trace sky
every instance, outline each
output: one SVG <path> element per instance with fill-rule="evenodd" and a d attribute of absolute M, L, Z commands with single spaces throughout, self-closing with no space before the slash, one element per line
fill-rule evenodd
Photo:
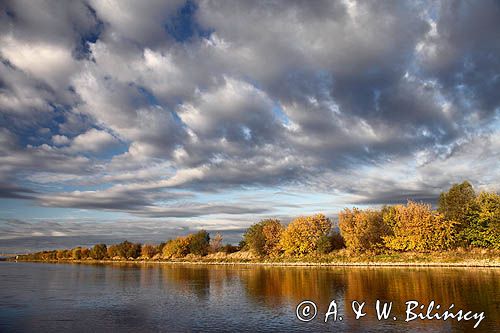
<path fill-rule="evenodd" d="M 435 203 L 439 193 L 454 183 L 469 180 L 477 190 L 500 191 L 500 1 L 492 1 L 162 1 L 15 1 L 0 2 L 0 254 L 129 240 L 154 243 L 201 229 L 222 233 L 227 242 L 237 243 L 244 229 L 263 218 L 279 218 L 285 223 L 296 216 L 322 212 L 333 218 L 343 207 L 375 207 L 414 200 Z"/>

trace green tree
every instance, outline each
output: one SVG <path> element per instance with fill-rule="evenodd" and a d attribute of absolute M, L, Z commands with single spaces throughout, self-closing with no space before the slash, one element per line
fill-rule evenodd
<path fill-rule="evenodd" d="M 238 244 L 237 249 L 238 247 L 238 251 L 244 251 L 249 249 L 249 247 L 244 239 L 242 239 Z"/>
<path fill-rule="evenodd" d="M 494 193 L 482 192 L 477 197 L 474 203 L 469 206 L 466 218 L 466 224 L 463 228 L 460 234 L 465 243 L 477 247 L 481 247 L 500 248 L 500 195 Z"/>
<path fill-rule="evenodd" d="M 317 252 L 321 254 L 326 254 L 332 251 L 332 243 L 330 237 L 326 235 L 322 235 L 318 240 L 317 245 Z"/>
<path fill-rule="evenodd" d="M 131 258 L 136 258 L 140 256 L 141 250 L 141 244 L 137 243 L 133 243 L 126 240 L 124 242 L 117 244 L 117 255 L 121 257 L 126 259 Z"/>
<path fill-rule="evenodd" d="M 209 247 L 210 243 L 210 238 L 209 233 L 204 230 L 200 230 L 200 231 L 194 234 L 192 234 L 188 236 L 189 244 L 189 249 L 190 253 L 203 256 L 208 254 Z"/>
<path fill-rule="evenodd" d="M 438 211 L 443 214 L 445 219 L 451 221 L 455 221 L 459 223 L 458 228 L 462 224 L 466 224 L 466 216 L 470 205 L 474 203 L 476 195 L 472 186 L 468 181 L 465 181 L 460 184 L 455 184 L 446 192 L 441 193 L 439 198 Z"/>
<path fill-rule="evenodd" d="M 262 231 L 263 226 L 262 221 L 252 225 L 248 228 L 243 236 L 244 247 L 250 250 L 259 255 L 264 255 L 264 250 L 265 240 L 264 235 Z"/>
<path fill-rule="evenodd" d="M 91 258 L 96 260 L 100 260 L 104 259 L 107 255 L 107 248 L 106 244 L 97 244 L 95 245 L 94 245 L 90 252 L 90 256 Z"/>
<path fill-rule="evenodd" d="M 245 244 L 250 250 L 259 255 L 264 255 L 277 254 L 279 251 L 279 243 L 281 235 L 284 229 L 279 220 L 275 219 L 264 219 L 248 228 L 243 237 L 243 240 Z"/>

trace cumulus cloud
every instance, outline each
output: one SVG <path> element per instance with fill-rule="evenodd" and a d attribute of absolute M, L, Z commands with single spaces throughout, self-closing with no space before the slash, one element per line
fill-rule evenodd
<path fill-rule="evenodd" d="M 77 152 L 83 152 L 87 151 L 94 152 L 99 152 L 104 150 L 117 143 L 117 140 L 112 135 L 105 131 L 101 131 L 96 129 L 91 129 L 86 132 L 81 134 L 74 138 L 71 144 L 70 149 Z M 59 136 L 59 142 L 64 141 L 63 137 Z"/>
<path fill-rule="evenodd" d="M 434 202 L 439 192 L 454 182 L 468 179 L 479 189 L 500 190 L 497 162 L 500 127 L 500 37 L 499 33 L 500 9 L 498 2 L 422 1 L 367 2 L 352 0 L 330 1 L 163 1 L 73 1 L 69 3 L 5 1 L 0 26 L 0 196 L 5 199 L 25 199 L 40 207 L 113 212 L 155 221 L 165 217 L 180 223 L 194 223 L 191 218 L 230 216 L 239 226 L 246 222 L 236 216 L 287 216 L 287 200 L 280 196 L 245 203 L 244 194 L 261 190 L 335 196 L 325 205 L 394 203 L 412 199 Z"/>

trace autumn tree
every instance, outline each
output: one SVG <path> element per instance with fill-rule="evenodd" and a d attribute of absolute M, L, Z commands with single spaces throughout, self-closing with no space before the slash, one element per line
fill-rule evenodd
<path fill-rule="evenodd" d="M 456 232 L 455 225 L 458 223 L 445 219 L 444 214 L 432 211 L 430 204 L 418 203 L 409 201 L 407 205 L 399 205 L 395 206 L 395 225 L 392 230 L 394 235 L 384 236 L 385 245 L 390 249 L 404 251 L 416 251 L 445 250 L 454 246 L 456 241 Z"/>
<path fill-rule="evenodd" d="M 107 257 L 112 259 L 113 258 L 119 256 L 118 250 L 118 246 L 117 244 L 113 244 L 108 247 L 107 248 Z"/>
<path fill-rule="evenodd" d="M 81 259 L 88 259 L 90 256 L 90 250 L 87 248 L 85 247 L 81 249 Z"/>
<path fill-rule="evenodd" d="M 248 228 L 243 237 L 243 242 L 250 250 L 259 255 L 264 255 L 277 254 L 279 251 L 279 243 L 281 235 L 284 229 L 279 220 L 275 219 L 264 219 Z"/>
<path fill-rule="evenodd" d="M 301 256 L 317 252 L 318 244 L 323 236 L 327 236 L 330 232 L 331 228 L 331 222 L 324 214 L 315 214 L 317 215 L 296 218 L 286 228 L 281 237 L 280 244 L 286 255 L 294 255 Z"/>
<path fill-rule="evenodd" d="M 262 231 L 264 238 L 264 244 L 263 248 L 264 254 L 268 255 L 272 255 L 274 256 L 279 254 L 280 250 L 280 246 L 279 244 L 284 228 L 280 221 L 276 219 L 268 219 L 264 221 Z"/>
<path fill-rule="evenodd" d="M 382 212 L 373 210 L 360 210 L 356 208 L 350 209 L 345 209 L 339 213 L 339 228 L 342 236 L 345 241 L 346 247 L 354 251 L 360 251 L 373 249 L 383 243 L 383 237 L 390 234 L 390 229 L 384 222 Z"/>
<path fill-rule="evenodd" d="M 78 260 L 82 259 L 81 252 L 81 247 L 77 247 L 70 250 L 72 251 L 71 255 L 72 259 L 77 260 Z"/>
<path fill-rule="evenodd" d="M 90 256 L 91 258 L 96 260 L 100 260 L 104 259 L 107 255 L 107 248 L 106 244 L 95 244 L 90 251 Z"/>
<path fill-rule="evenodd" d="M 178 238 L 171 240 L 167 241 L 164 246 L 162 256 L 167 259 L 183 257 L 189 254 L 189 247 L 190 243 L 188 239 L 188 237 L 178 237 Z"/>
<path fill-rule="evenodd" d="M 388 226 L 390 230 L 392 230 L 396 224 L 396 210 L 395 206 L 389 205 L 384 205 L 381 210 L 383 222 L 386 226 Z"/>
<path fill-rule="evenodd" d="M 158 252 L 158 247 L 154 245 L 148 244 L 144 244 L 141 249 L 141 255 L 142 257 L 150 259 L 154 257 Z"/>

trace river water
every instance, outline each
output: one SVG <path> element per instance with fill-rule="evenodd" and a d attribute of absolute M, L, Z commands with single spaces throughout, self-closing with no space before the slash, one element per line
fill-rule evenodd
<path fill-rule="evenodd" d="M 0 332 L 115 332 L 119 331 L 134 332 L 316 332 L 491 332 L 500 331 L 500 268 L 410 268 L 384 267 L 372 268 L 348 267 L 276 267 L 241 265 L 119 264 L 57 264 L 0 262 Z M 453 304 L 451 312 L 462 309 L 464 314 L 470 310 L 469 317 L 483 313 L 484 318 L 474 330 L 477 319 L 422 320 L 418 319 L 407 321 L 407 303 L 414 300 L 420 305 L 410 312 L 425 314 L 430 302 L 440 305 L 440 309 L 429 313 L 441 313 Z M 307 322 L 297 319 L 296 306 L 305 300 L 315 303 L 317 310 L 315 318 Z M 377 320 L 376 300 L 388 306 L 392 301 L 392 309 L 387 319 Z M 304 320 L 313 318 L 314 307 L 311 303 L 309 309 L 299 308 L 299 316 Z M 366 315 L 356 319 L 352 304 L 356 309 L 364 302 L 360 311 Z M 325 323 L 325 316 L 330 306 L 333 313 Z M 419 310 L 421 303 L 426 309 Z"/>

